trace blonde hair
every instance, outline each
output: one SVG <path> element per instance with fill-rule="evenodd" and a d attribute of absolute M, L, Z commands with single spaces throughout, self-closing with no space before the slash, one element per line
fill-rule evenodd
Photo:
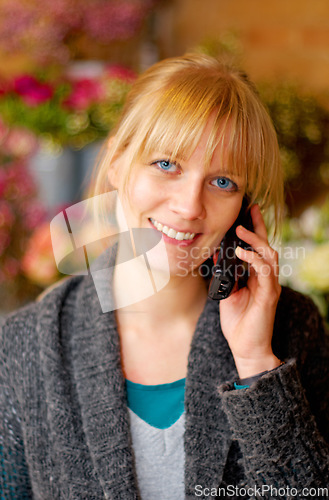
<path fill-rule="evenodd" d="M 193 152 L 210 117 L 215 116 L 207 146 L 205 169 L 209 165 L 215 148 L 219 147 L 228 159 L 228 167 L 234 173 L 245 176 L 246 184 L 246 193 L 251 203 L 257 202 L 266 213 L 271 206 L 275 232 L 279 229 L 283 211 L 283 179 L 277 137 L 271 120 L 254 87 L 245 74 L 209 56 L 198 54 L 188 54 L 184 56 L 166 59 L 152 66 L 137 79 L 128 95 L 121 118 L 115 129 L 111 132 L 112 140 L 106 142 L 95 171 L 94 181 L 89 195 L 96 196 L 112 189 L 108 179 L 109 168 L 113 159 L 125 153 L 129 159 L 129 166 L 122 174 L 123 184 L 126 188 L 131 169 L 135 163 L 154 151 L 170 152 L 170 158 L 188 158 Z"/>

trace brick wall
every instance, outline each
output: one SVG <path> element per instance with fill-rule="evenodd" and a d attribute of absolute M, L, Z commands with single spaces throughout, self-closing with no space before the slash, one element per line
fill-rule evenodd
<path fill-rule="evenodd" d="M 163 2 L 162 12 L 158 14 L 157 36 L 159 43 L 161 57 L 180 54 L 193 47 L 208 37 L 217 38 L 230 29 L 239 34 L 243 49 L 243 66 L 254 79 L 282 78 L 297 82 L 309 89 L 323 91 L 329 90 L 329 0 L 173 0 L 169 2 Z"/>

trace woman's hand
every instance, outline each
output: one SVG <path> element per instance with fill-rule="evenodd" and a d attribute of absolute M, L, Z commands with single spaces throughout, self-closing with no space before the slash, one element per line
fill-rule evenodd
<path fill-rule="evenodd" d="M 220 314 L 222 330 L 232 352 L 240 378 L 250 377 L 266 370 L 270 370 L 280 365 L 280 361 L 273 353 L 271 345 L 275 315 L 281 289 L 278 280 L 278 253 L 269 246 L 266 228 L 261 212 L 258 205 L 252 205 L 251 214 L 255 232 L 249 231 L 241 226 L 237 227 L 236 234 L 254 249 L 248 251 L 238 247 L 236 253 L 239 258 L 249 264 L 250 274 L 246 287 L 240 289 L 224 300 L 220 300 Z"/>

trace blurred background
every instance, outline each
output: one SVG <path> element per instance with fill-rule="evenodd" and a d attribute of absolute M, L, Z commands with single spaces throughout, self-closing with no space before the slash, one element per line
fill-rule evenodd
<path fill-rule="evenodd" d="M 279 138 L 286 183 L 286 212 L 280 256 L 281 260 L 281 281 L 312 296 L 329 321 L 329 4 L 327 0 L 277 0 L 273 3 L 257 0 L 63 0 L 48 2 L 37 0 L 0 0 L 0 314 L 14 309 L 33 299 L 45 288 L 60 278 L 52 252 L 49 228 L 49 221 L 64 208 L 82 199 L 97 153 L 106 135 L 116 122 L 130 86 L 137 74 L 158 60 L 196 50 L 231 60 L 248 73 L 256 85 L 273 119 Z"/>

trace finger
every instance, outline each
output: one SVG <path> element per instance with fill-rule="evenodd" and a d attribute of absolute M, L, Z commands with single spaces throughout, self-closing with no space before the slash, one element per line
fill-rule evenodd
<path fill-rule="evenodd" d="M 257 275 L 258 280 L 265 283 L 264 278 L 267 282 L 270 281 L 274 283 L 278 283 L 278 274 L 275 270 L 275 267 L 265 260 L 259 255 L 255 252 L 241 248 L 242 247 L 237 247 L 236 252 L 237 256 L 242 260 L 250 264 L 255 271 Z"/>
<path fill-rule="evenodd" d="M 267 239 L 265 240 L 254 232 L 248 230 L 242 226 L 238 226 L 236 230 L 237 236 L 247 243 L 263 258 L 275 265 L 278 265 L 278 252 L 269 246 Z"/>
<path fill-rule="evenodd" d="M 261 286 L 268 290 L 279 290 L 280 286 L 278 280 L 278 273 L 272 264 L 261 258 L 259 254 L 252 251 L 245 250 L 241 247 L 237 247 L 236 252 L 237 256 L 242 260 L 250 264 L 256 272 L 258 281 Z"/>

